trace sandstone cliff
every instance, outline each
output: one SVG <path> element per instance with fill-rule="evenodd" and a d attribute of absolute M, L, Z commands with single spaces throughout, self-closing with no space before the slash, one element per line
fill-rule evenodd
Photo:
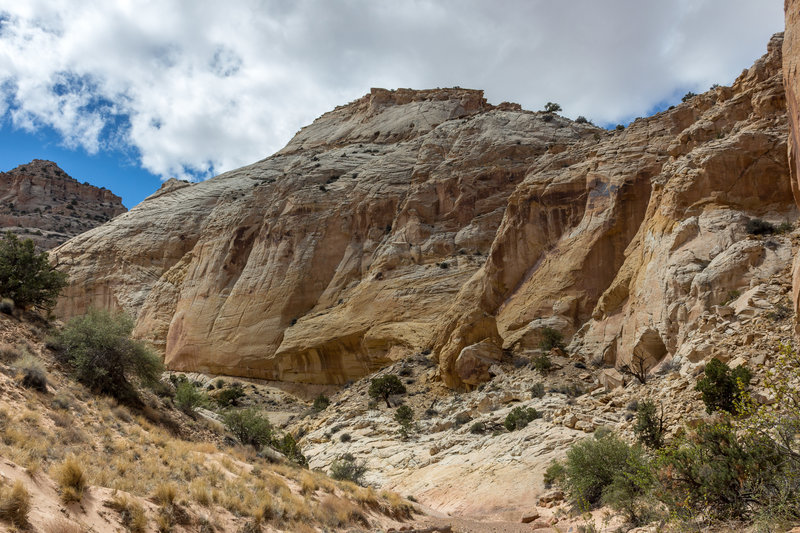
<path fill-rule="evenodd" d="M 99 188 L 86 183 L 81 183 L 69 176 L 52 161 L 34 160 L 30 163 L 19 166 L 8 172 L 0 172 L 0 227 L 4 231 L 11 231 L 21 237 L 31 238 L 41 250 L 52 248 L 81 233 L 100 225 L 126 210 L 120 198 L 105 188 Z"/>
<path fill-rule="evenodd" d="M 690 342 L 699 316 L 781 269 L 792 252 L 787 239 L 764 241 L 748 237 L 745 227 L 750 218 L 759 217 L 778 223 L 796 219 L 785 153 L 787 126 L 781 72 L 781 35 L 772 38 L 766 55 L 736 80 L 732 87 L 720 87 L 656 116 L 636 121 L 622 133 L 595 143 L 582 143 L 560 153 L 548 154 L 533 165 L 513 194 L 485 265 L 463 288 L 437 333 L 442 378 L 453 387 L 463 383 L 456 364 L 467 346 L 482 339 L 472 334 L 494 318 L 504 346 L 517 351 L 536 348 L 542 327 L 551 327 L 570 335 L 577 331 L 570 351 L 618 365 L 628 363 L 636 352 L 650 367 L 669 354 L 699 358 L 710 355 L 711 347 L 699 347 Z"/>
<path fill-rule="evenodd" d="M 313 383 L 343 383 L 374 371 L 391 360 L 431 346 L 435 326 L 459 290 L 484 262 L 511 193 L 533 163 L 550 153 L 608 134 L 596 127 L 545 114 L 526 112 L 509 103 L 496 108 L 485 103 L 481 91 L 456 89 L 425 91 L 375 89 L 366 97 L 326 114 L 304 129 L 279 153 L 255 164 L 194 185 L 171 183 L 114 222 L 77 237 L 54 251 L 54 258 L 68 269 L 72 282 L 56 309 L 64 318 L 84 311 L 91 305 L 128 311 L 137 316 L 137 334 L 162 347 L 169 368 Z"/>
<path fill-rule="evenodd" d="M 128 213 L 63 245 L 53 253 L 74 280 L 56 309 L 64 317 L 84 312 L 91 305 L 125 310 L 137 316 L 137 334 L 162 348 L 169 368 L 310 383 L 345 383 L 417 351 L 432 349 L 439 360 L 440 376 L 449 386 L 474 385 L 490 377 L 503 348 L 523 352 L 537 346 L 542 326 L 553 327 L 574 338 L 572 351 L 621 365 L 636 351 L 654 363 L 668 355 L 699 357 L 708 353 L 692 343 L 693 319 L 777 270 L 792 251 L 787 239 L 749 239 L 744 225 L 755 216 L 777 223 L 796 219 L 785 153 L 787 123 L 781 73 L 781 36 L 774 37 L 766 55 L 728 87 L 720 87 L 615 133 L 552 115 L 524 111 L 514 104 L 488 105 L 479 91 L 454 89 L 424 91 L 375 89 L 363 98 L 323 115 L 274 156 L 199 184 L 171 182 Z"/>

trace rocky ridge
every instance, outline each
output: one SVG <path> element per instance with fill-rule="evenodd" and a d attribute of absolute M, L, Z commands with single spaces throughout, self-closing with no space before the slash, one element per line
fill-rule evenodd
<path fill-rule="evenodd" d="M 9 231 L 23 238 L 31 238 L 39 249 L 50 249 L 81 233 L 96 227 L 126 211 L 120 198 L 105 188 L 99 188 L 86 183 L 81 183 L 69 176 L 53 162 L 35 159 L 31 162 L 17 167 L 7 172 L 0 172 L 0 227 L 4 231 Z"/>

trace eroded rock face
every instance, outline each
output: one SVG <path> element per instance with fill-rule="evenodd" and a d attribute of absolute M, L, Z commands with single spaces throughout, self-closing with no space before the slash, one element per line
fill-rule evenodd
<path fill-rule="evenodd" d="M 81 183 L 69 176 L 53 162 L 42 160 L 34 160 L 30 163 L 19 166 L 7 172 L 0 172 L 0 226 L 3 232 L 10 231 L 23 238 L 31 238 L 40 249 L 52 248 L 81 233 L 97 226 L 126 211 L 120 198 L 105 188 L 99 188 L 86 183 Z"/>
<path fill-rule="evenodd" d="M 691 337 L 696 318 L 737 291 L 782 269 L 792 250 L 788 240 L 749 237 L 744 227 L 750 218 L 761 217 L 776 223 L 795 220 L 796 213 L 785 155 L 787 126 L 781 71 L 781 34 L 770 41 L 767 54 L 738 78 L 732 87 L 720 87 L 656 116 L 638 120 L 623 132 L 596 142 L 584 142 L 537 160 L 513 194 L 485 265 L 465 285 L 436 334 L 442 377 L 449 386 L 462 385 L 453 365 L 465 342 L 453 342 L 460 330 L 469 329 L 477 310 L 496 319 L 497 329 L 506 347 L 522 350 L 535 348 L 541 327 L 555 327 L 573 339 L 572 351 L 616 365 L 629 363 L 635 353 L 653 361 L 678 352 Z"/>
<path fill-rule="evenodd" d="M 702 347 L 691 341 L 700 316 L 781 269 L 792 253 L 788 238 L 747 236 L 746 223 L 755 216 L 779 223 L 797 218 L 787 160 L 787 122 L 781 72 L 781 35 L 769 42 L 768 53 L 730 87 L 720 87 L 615 133 L 507 104 L 492 108 L 479 91 L 456 89 L 425 91 L 375 89 L 363 98 L 323 115 L 272 157 L 197 185 L 170 183 L 129 213 L 56 249 L 56 260 L 68 267 L 73 282 L 56 309 L 63 317 L 81 313 L 90 305 L 125 309 L 137 317 L 136 334 L 162 348 L 169 368 L 309 383 L 345 383 L 412 353 L 433 348 L 442 381 L 454 388 L 487 380 L 490 357 L 475 358 L 468 348 L 476 345 L 497 358 L 503 348 L 519 353 L 536 348 L 546 327 L 558 330 L 571 342 L 570 353 L 620 366 L 637 354 L 653 364 L 671 354 L 696 358 Z"/>
<path fill-rule="evenodd" d="M 800 0 L 785 0 L 785 37 L 783 43 L 783 63 L 784 81 L 790 130 L 789 134 L 788 153 L 791 175 L 791 183 L 796 202 L 800 206 L 800 73 L 797 68 L 800 64 Z M 793 299 L 796 316 L 800 316 L 800 254 L 795 257 L 793 272 Z"/>
<path fill-rule="evenodd" d="M 76 238 L 54 251 L 54 259 L 67 266 L 72 282 L 55 309 L 63 318 L 84 312 L 90 305 L 128 311 L 137 317 L 136 334 L 163 348 L 168 368 L 312 383 L 342 383 L 374 371 L 389 361 L 432 346 L 435 327 L 461 287 L 484 263 L 511 194 L 530 166 L 552 154 L 605 133 L 599 128 L 506 105 L 496 109 L 486 103 L 481 91 L 455 89 L 426 91 L 375 89 L 367 96 L 323 116 L 302 130 L 278 155 L 196 185 L 170 184 L 112 223 Z M 480 326 L 464 332 L 465 346 L 491 337 L 499 348 L 494 317 L 488 315 Z"/>

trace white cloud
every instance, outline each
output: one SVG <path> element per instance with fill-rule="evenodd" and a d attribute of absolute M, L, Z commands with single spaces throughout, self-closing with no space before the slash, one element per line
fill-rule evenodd
<path fill-rule="evenodd" d="M 769 35 L 783 28 L 782 0 L 680 0 L 673 2 L 626 0 L 553 2 L 547 0 L 374 2 L 367 0 L 180 1 L 142 2 L 126 1 L 0 0 L 0 112 L 22 129 L 53 128 L 61 134 L 66 145 L 96 152 L 116 143 L 127 144 L 140 152 L 142 166 L 163 177 L 207 176 L 261 159 L 283 146 L 298 129 L 331 108 L 361 96 L 373 86 L 424 88 L 455 85 L 485 89 L 490 102 L 515 101 L 530 109 L 539 109 L 547 101 L 558 101 L 570 116 L 584 115 L 598 122 L 623 122 L 686 90 L 702 91 L 715 82 L 726 84 L 764 52 Z"/>

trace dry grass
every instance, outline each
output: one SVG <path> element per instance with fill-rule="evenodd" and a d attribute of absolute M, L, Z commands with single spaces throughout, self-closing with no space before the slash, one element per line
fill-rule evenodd
<path fill-rule="evenodd" d="M 112 500 L 105 505 L 115 510 L 119 513 L 123 525 L 132 533 L 143 533 L 147 528 L 147 518 L 143 507 L 136 501 L 123 494 L 115 494 Z"/>
<path fill-rule="evenodd" d="M 56 481 L 59 486 L 62 500 L 66 503 L 74 501 L 80 501 L 87 484 L 87 481 L 80 463 L 74 455 L 70 455 L 59 465 L 53 469 L 52 476 Z"/>
<path fill-rule="evenodd" d="M 163 483 L 158 485 L 153 493 L 153 500 L 162 507 L 171 506 L 175 501 L 177 493 L 177 488 L 175 484 L 171 483 Z"/>
<path fill-rule="evenodd" d="M 21 528 L 26 526 L 28 521 L 28 514 L 30 510 L 30 495 L 22 482 L 17 480 L 11 488 L 6 487 L 0 490 L 0 519 L 9 521 L 16 526 Z"/>
<path fill-rule="evenodd" d="M 57 517 L 44 524 L 42 531 L 45 533 L 85 533 L 88 531 L 79 525 L 66 519 L 61 517 Z"/>

